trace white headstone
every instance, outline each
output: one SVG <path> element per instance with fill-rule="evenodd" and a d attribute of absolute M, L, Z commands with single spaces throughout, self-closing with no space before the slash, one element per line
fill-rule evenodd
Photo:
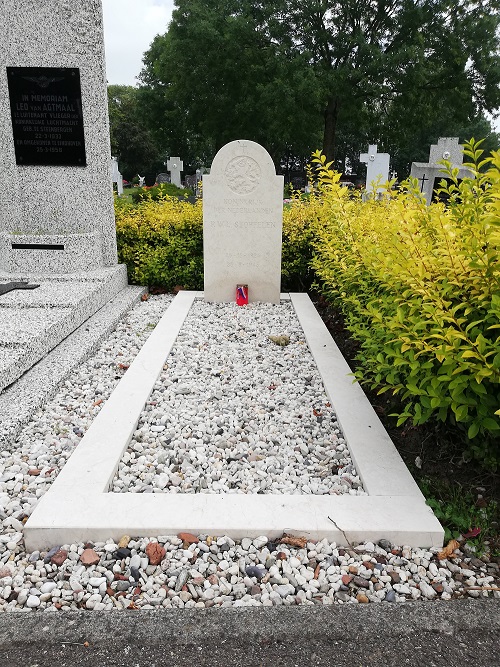
<path fill-rule="evenodd" d="M 111 164 L 112 182 L 117 182 L 117 189 L 118 195 L 123 195 L 123 179 L 122 175 L 119 171 L 117 159 L 116 157 L 111 157 Z"/>
<path fill-rule="evenodd" d="M 171 157 L 167 162 L 167 168 L 170 173 L 171 181 L 175 186 L 181 187 L 181 172 L 183 169 L 183 161 L 178 157 Z"/>
<path fill-rule="evenodd" d="M 249 302 L 278 303 L 280 298 L 283 196 L 283 176 L 276 176 L 275 168 L 271 157 L 263 147 L 253 141 L 239 140 L 225 145 L 214 158 L 210 173 L 203 176 L 204 262 L 204 279 L 205 301 L 232 302 L 235 298 L 237 284 L 248 284 Z"/>
<path fill-rule="evenodd" d="M 360 154 L 360 161 L 367 164 L 366 189 L 368 191 L 373 191 L 373 182 L 379 182 L 380 184 L 376 189 L 377 194 L 384 191 L 383 184 L 389 180 L 389 167 L 390 155 L 387 153 L 377 153 L 377 145 L 369 145 L 368 153 Z"/>
<path fill-rule="evenodd" d="M 444 160 L 450 161 L 453 168 L 459 168 L 458 177 L 460 179 L 472 176 L 469 169 L 462 166 L 463 158 L 462 146 L 458 142 L 458 137 L 445 137 L 438 139 L 437 145 L 431 145 L 429 159 L 428 163 L 413 162 L 412 164 L 410 176 L 419 180 L 419 189 L 425 198 L 427 205 L 431 204 L 436 178 L 438 182 L 446 176 L 443 172 L 444 166 L 438 163 Z"/>

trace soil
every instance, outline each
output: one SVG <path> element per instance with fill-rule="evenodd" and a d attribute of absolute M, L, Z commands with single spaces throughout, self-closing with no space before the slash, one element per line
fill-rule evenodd
<path fill-rule="evenodd" d="M 458 437 L 449 425 L 438 423 L 428 423 L 415 427 L 409 421 L 399 427 L 396 426 L 397 419 L 389 415 L 401 411 L 398 403 L 389 391 L 379 395 L 366 386 L 362 384 L 362 389 L 385 427 L 398 451 L 417 483 L 426 487 L 425 495 L 445 500 L 457 496 L 457 487 L 461 494 L 471 494 L 475 500 L 477 508 L 483 507 L 491 501 L 497 502 L 497 513 L 488 535 L 491 551 L 500 552 L 500 538 L 498 522 L 500 522 L 500 471 L 494 472 L 485 470 L 473 461 L 469 462 L 463 459 L 463 447 L 457 446 Z M 356 356 L 359 346 L 344 326 L 343 315 L 320 296 L 310 295 L 315 306 L 352 371 L 356 370 Z"/>

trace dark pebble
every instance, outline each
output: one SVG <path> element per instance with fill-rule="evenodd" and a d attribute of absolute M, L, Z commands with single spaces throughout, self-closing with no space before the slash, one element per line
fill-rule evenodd
<path fill-rule="evenodd" d="M 369 588 L 369 581 L 364 578 L 359 576 L 355 576 L 353 579 L 353 583 L 357 586 L 363 588 Z"/>
<path fill-rule="evenodd" d="M 226 543 L 223 544 L 219 546 L 219 551 L 221 552 L 225 552 L 229 551 L 231 547 Z"/>
<path fill-rule="evenodd" d="M 376 563 L 375 565 L 375 569 L 379 571 L 383 571 L 384 569 L 384 565 L 381 563 Z"/>
<path fill-rule="evenodd" d="M 378 563 L 383 564 L 387 564 L 387 559 L 385 556 L 377 554 L 376 556 L 375 554 L 375 559 L 377 562 Z"/>
<path fill-rule="evenodd" d="M 133 567 L 130 570 L 132 578 L 137 582 L 140 580 L 140 572 L 139 568 Z"/>
<path fill-rule="evenodd" d="M 246 574 L 250 577 L 254 577 L 258 580 L 260 580 L 264 577 L 267 572 L 263 567 L 251 566 L 247 566 L 245 570 Z"/>
<path fill-rule="evenodd" d="M 340 563 L 339 562 L 336 556 L 331 556 L 326 559 L 326 569 L 331 566 L 336 566 Z"/>
<path fill-rule="evenodd" d="M 392 547 L 392 543 L 385 539 L 382 539 L 378 541 L 378 546 L 379 546 L 386 551 L 390 551 Z"/>
<path fill-rule="evenodd" d="M 274 542 L 268 542 L 267 545 L 266 545 L 270 553 L 273 553 L 278 548 L 278 544 Z"/>
<path fill-rule="evenodd" d="M 127 591 L 131 585 L 129 581 L 118 581 L 116 584 L 116 590 L 119 591 Z"/>
<path fill-rule="evenodd" d="M 49 563 L 53 555 L 54 555 L 59 551 L 61 547 L 60 546 L 56 546 L 54 547 L 53 547 L 49 550 L 44 558 L 44 563 Z"/>
<path fill-rule="evenodd" d="M 396 583 L 400 583 L 401 579 L 400 578 L 400 574 L 395 571 L 389 571 L 389 575 L 393 584 Z"/>
<path fill-rule="evenodd" d="M 131 556 L 131 550 L 127 548 L 123 547 L 121 547 L 115 551 L 114 556 L 117 559 L 124 559 Z"/>
<path fill-rule="evenodd" d="M 250 588 L 250 595 L 254 596 L 256 595 L 260 595 L 262 592 L 260 586 L 255 585 Z"/>
<path fill-rule="evenodd" d="M 481 568 L 485 566 L 485 563 L 481 560 L 475 557 L 473 558 L 471 558 L 470 563 L 473 567 L 477 568 Z"/>
<path fill-rule="evenodd" d="M 341 601 L 344 602 L 348 602 L 350 598 L 350 596 L 349 594 L 342 591 L 339 591 L 335 593 L 335 597 Z"/>
<path fill-rule="evenodd" d="M 389 590 L 386 594 L 385 599 L 386 602 L 395 602 L 396 600 L 396 594 L 393 590 Z"/>

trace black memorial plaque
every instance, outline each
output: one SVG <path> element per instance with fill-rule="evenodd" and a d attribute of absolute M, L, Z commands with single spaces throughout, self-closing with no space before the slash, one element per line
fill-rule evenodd
<path fill-rule="evenodd" d="M 86 159 L 79 68 L 27 67 L 7 67 L 7 71 L 16 163 L 22 165 L 86 166 Z"/>

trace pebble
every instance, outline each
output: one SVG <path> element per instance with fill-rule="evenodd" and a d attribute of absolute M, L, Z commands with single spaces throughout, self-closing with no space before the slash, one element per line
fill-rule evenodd
<path fill-rule="evenodd" d="M 94 611 L 133 608 L 265 606 L 398 602 L 405 599 L 445 601 L 459 597 L 497 597 L 500 575 L 498 567 L 457 549 L 456 559 L 437 561 L 438 548 L 418 549 L 381 540 L 345 547 L 324 540 L 299 548 L 271 541 L 265 535 L 234 540 L 227 536 L 195 535 L 186 531 L 177 535 L 142 538 L 128 535 L 94 544 L 55 544 L 49 549 L 26 554 L 22 539 L 23 523 L 73 451 L 119 379 L 118 364 L 129 365 L 172 298 L 168 295 L 155 296 L 131 309 L 93 357 L 80 365 L 44 409 L 36 412 L 9 451 L 0 451 L 0 611 L 27 610 L 37 613 L 83 608 Z M 115 492 L 126 492 L 251 493 L 364 493 L 331 407 L 327 406 L 323 386 L 289 305 L 241 308 L 225 305 L 212 308 L 199 301 L 190 320 L 193 339 L 181 333 L 167 370 L 160 376 L 114 479 Z M 269 342 L 266 335 L 289 335 L 290 345 L 281 348 Z M 221 335 L 227 337 L 216 358 L 208 356 L 206 343 L 217 348 Z M 199 382 L 184 394 L 169 390 L 172 385 L 182 386 Z M 268 415 L 280 415 L 285 422 L 274 426 Z M 486 590 L 469 590 L 467 582 L 473 580 Z M 243 358 L 237 341 L 243 342 L 250 356 Z M 322 415 L 305 412 L 313 402 Z M 345 472 L 331 476 L 333 466 Z M 222 322 L 229 312 L 230 327 Z M 170 418 L 179 410 L 179 422 Z"/>

